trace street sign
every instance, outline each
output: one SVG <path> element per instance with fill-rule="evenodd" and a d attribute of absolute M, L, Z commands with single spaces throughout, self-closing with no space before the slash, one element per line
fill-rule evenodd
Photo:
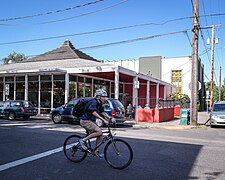
<path fill-rule="evenodd" d="M 134 83 L 134 87 L 137 89 L 139 89 L 139 81 L 135 81 Z"/>
<path fill-rule="evenodd" d="M 199 91 L 201 88 L 201 83 L 198 81 L 197 87 Z M 191 86 L 192 88 L 192 83 L 190 82 L 188 85 L 189 89 L 192 90 L 192 89 Z"/>
<path fill-rule="evenodd" d="M 5 84 L 5 95 L 7 95 L 8 97 L 9 93 L 9 84 Z"/>

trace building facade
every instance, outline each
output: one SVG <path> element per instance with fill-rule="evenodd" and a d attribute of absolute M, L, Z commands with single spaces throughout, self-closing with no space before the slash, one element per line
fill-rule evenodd
<path fill-rule="evenodd" d="M 105 88 L 110 97 L 121 100 L 125 106 L 129 103 L 135 104 L 137 97 L 142 105 L 149 102 L 150 97 L 154 98 L 153 106 L 157 104 L 160 98 L 166 98 L 167 94 L 171 92 L 171 84 L 144 74 L 116 65 L 103 63 L 86 54 L 75 48 L 69 40 L 66 40 L 60 47 L 55 49 L 18 63 L 3 65 L 0 66 L 0 100 L 4 100 L 8 99 L 15 100 L 30 100 L 38 110 L 39 114 L 49 113 L 54 108 L 60 106 L 68 102 L 71 98 L 82 97 L 89 97 L 95 95 L 95 90 L 99 88 Z M 138 87 L 136 86 L 137 82 L 140 83 Z"/>
<path fill-rule="evenodd" d="M 114 65 L 118 65 L 146 75 L 159 79 L 165 82 L 169 83 L 175 87 L 176 87 L 176 92 L 181 92 L 179 93 L 187 94 L 191 99 L 191 78 L 192 59 L 190 56 L 170 58 L 167 58 L 159 56 L 152 56 L 148 57 L 140 57 L 139 59 L 131 60 L 122 60 L 109 62 L 107 61 L 104 63 L 109 63 Z M 201 59 L 199 59 L 198 70 L 199 91 L 198 92 L 199 98 L 199 102 L 201 105 L 201 109 L 202 111 L 205 107 L 205 95 L 204 72 L 204 66 L 201 62 Z"/>

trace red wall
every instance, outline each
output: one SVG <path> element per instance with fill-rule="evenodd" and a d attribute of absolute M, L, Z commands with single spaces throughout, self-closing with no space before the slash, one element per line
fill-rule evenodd
<path fill-rule="evenodd" d="M 157 109 L 159 108 L 149 109 L 138 109 L 138 121 L 141 122 L 161 122 L 168 121 L 174 119 L 174 108 L 172 107 L 168 107 L 170 108 L 161 108 Z"/>

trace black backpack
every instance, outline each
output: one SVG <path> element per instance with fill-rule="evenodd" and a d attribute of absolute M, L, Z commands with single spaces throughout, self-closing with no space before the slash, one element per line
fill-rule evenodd
<path fill-rule="evenodd" d="M 80 117 L 84 114 L 85 114 L 85 108 L 86 104 L 90 101 L 90 99 L 86 100 L 88 99 L 84 100 L 86 99 L 80 99 L 76 104 L 73 109 L 73 116 Z"/>

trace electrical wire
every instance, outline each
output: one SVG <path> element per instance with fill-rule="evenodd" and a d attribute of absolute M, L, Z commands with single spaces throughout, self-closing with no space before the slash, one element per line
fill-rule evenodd
<path fill-rule="evenodd" d="M 37 14 L 24 16 L 11 18 L 1 19 L 0 18 L 0 22 L 13 21 L 23 19 L 32 18 L 42 16 L 48 15 L 52 14 L 59 13 L 71 10 L 78 8 L 84 7 L 89 5 L 96 4 L 96 3 L 104 1 L 105 0 L 98 0 L 90 2 L 83 4 L 67 8 L 54 11 L 50 11 L 45 13 L 41 13 Z"/>
<path fill-rule="evenodd" d="M 183 33 L 184 33 L 188 30 L 181 30 L 183 31 L 172 32 L 164 34 L 160 34 L 146 37 L 144 37 L 133 39 L 122 41 L 120 41 L 109 43 L 99 45 L 91 46 L 80 48 L 78 49 L 83 50 L 87 50 L 91 49 L 100 48 L 108 46 L 123 44 L 127 43 L 131 43 L 133 42 L 146 40 L 151 39 L 158 37 L 170 35 L 174 34 Z"/>

